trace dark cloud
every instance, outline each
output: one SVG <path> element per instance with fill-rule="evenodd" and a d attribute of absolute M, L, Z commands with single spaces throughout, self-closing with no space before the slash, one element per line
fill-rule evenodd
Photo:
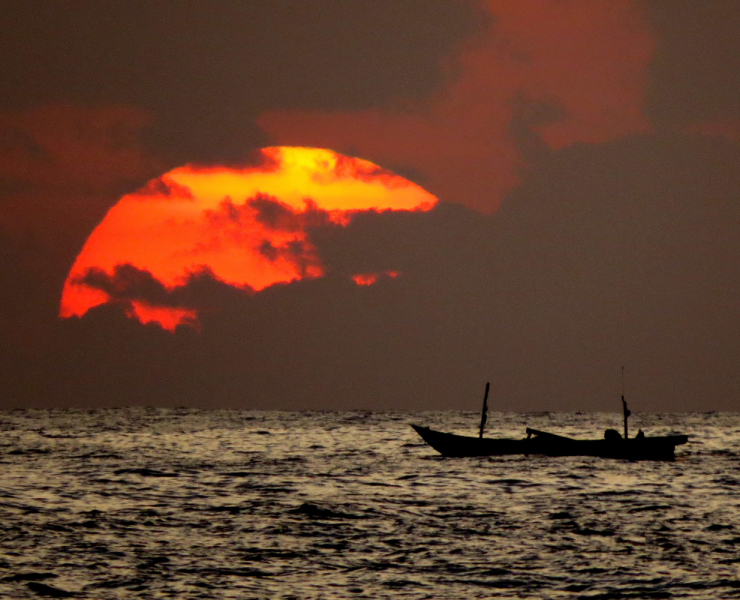
<path fill-rule="evenodd" d="M 470 209 L 450 203 L 441 203 L 433 210 L 426 213 L 403 211 L 383 212 L 369 211 L 356 214 L 349 225 L 318 227 L 312 230 L 310 239 L 316 246 L 329 272 L 345 278 L 357 273 L 374 273 L 395 270 L 419 276 L 434 278 L 441 268 L 444 272 L 445 264 L 457 262 L 454 270 L 460 273 L 467 272 L 471 264 L 479 264 L 486 252 L 485 248 L 491 243 L 489 221 Z"/>
<path fill-rule="evenodd" d="M 246 294 L 252 294 L 250 288 L 238 288 L 219 281 L 208 268 L 202 268 L 198 272 L 192 273 L 178 286 L 168 288 L 149 272 L 128 264 L 122 264 L 115 267 L 112 275 L 96 268 L 89 269 L 84 276 L 75 279 L 74 283 L 85 285 L 93 289 L 105 292 L 110 298 L 111 303 L 126 306 L 132 301 L 142 301 L 153 307 L 176 308 L 186 308 L 204 311 L 214 310 L 226 301 L 243 301 Z"/>
<path fill-rule="evenodd" d="M 268 195 L 261 194 L 248 201 L 249 206 L 256 210 L 256 221 L 272 229 L 277 229 L 287 231 L 296 231 L 302 228 L 302 224 L 298 222 L 299 214 L 294 211 L 289 205 L 282 203 L 276 198 Z"/>
<path fill-rule="evenodd" d="M 157 177 L 148 182 L 145 186 L 135 191 L 137 196 L 142 198 L 159 197 L 164 197 L 182 199 L 193 199 L 192 191 L 188 188 L 178 184 L 173 181 L 168 181 L 161 177 Z"/>
<path fill-rule="evenodd" d="M 169 294 L 167 288 L 147 271 L 139 269 L 130 264 L 116 265 L 112 276 L 100 269 L 91 268 L 84 275 L 73 280 L 73 284 L 85 285 L 93 289 L 103 291 L 115 301 L 130 300 L 145 300 L 150 304 L 158 306 L 173 306 L 169 301 Z"/>
<path fill-rule="evenodd" d="M 295 210 L 290 206 L 267 194 L 260 194 L 245 203 L 242 210 L 250 208 L 255 210 L 257 222 L 272 229 L 289 232 L 302 231 L 308 227 L 313 228 L 328 224 L 330 220 L 330 215 L 328 211 L 320 209 L 312 199 L 305 198 L 305 209 L 299 212 Z"/>
<path fill-rule="evenodd" d="M 319 3 L 284 0 L 266 2 L 220 1 L 216 3 L 200 0 L 177 4 L 150 1 L 100 3 L 93 0 L 74 0 L 63 5 L 47 0 L 32 3 L 13 0 L 4 4 L 0 22 L 3 35 L 0 41 L 0 88 L 13 91 L 2 95 L 2 108 L 18 109 L 61 99 L 84 105 L 123 103 L 150 111 L 158 120 L 149 139 L 161 155 L 171 156 L 178 162 L 243 160 L 250 149 L 263 145 L 264 139 L 252 122 L 256 114 L 268 107 L 360 108 L 397 97 L 422 97 L 438 88 L 446 74 L 441 68 L 451 49 L 479 25 L 474 2 L 441 0 L 373 0 L 325 0 Z"/>
<path fill-rule="evenodd" d="M 263 152 L 263 148 L 253 148 L 248 152 L 244 152 L 237 158 L 233 160 L 218 160 L 217 165 L 226 169 L 239 170 L 249 170 L 253 169 L 265 172 L 271 172 L 279 170 L 281 166 L 279 158 L 267 152 Z M 188 167 L 197 172 L 211 172 L 214 168 L 214 162 L 199 162 L 196 160 L 188 160 Z"/>

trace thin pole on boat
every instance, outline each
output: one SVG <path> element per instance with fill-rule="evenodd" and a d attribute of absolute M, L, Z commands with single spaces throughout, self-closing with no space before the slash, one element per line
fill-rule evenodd
<path fill-rule="evenodd" d="M 488 393 L 489 395 L 490 382 L 487 382 L 484 397 L 480 425 L 479 438 L 482 438 L 485 425 L 487 421 L 487 412 L 488 408 L 487 403 Z"/>
<path fill-rule="evenodd" d="M 623 406 L 624 426 L 624 440 L 628 439 L 628 418 L 631 414 L 631 413 L 627 406 L 624 395 L 624 366 L 622 366 L 622 394 L 621 398 Z"/>

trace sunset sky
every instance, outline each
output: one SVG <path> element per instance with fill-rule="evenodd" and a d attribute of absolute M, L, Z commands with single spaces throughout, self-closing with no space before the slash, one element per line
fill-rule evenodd
<path fill-rule="evenodd" d="M 487 380 L 491 382 L 490 410 L 618 411 L 624 365 L 626 394 L 634 411 L 739 410 L 740 400 L 740 3 L 732 0 L 343 0 L 67 2 L 9 0 L 0 17 L 0 407 L 186 406 L 273 409 L 477 409 Z"/>

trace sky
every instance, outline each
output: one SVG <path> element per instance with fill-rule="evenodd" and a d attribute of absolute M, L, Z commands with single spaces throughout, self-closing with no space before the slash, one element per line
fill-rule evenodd
<path fill-rule="evenodd" d="M 633 411 L 739 410 L 740 383 L 740 7 L 735 0 L 282 0 L 259 2 L 230 0 L 8 1 L 0 15 L 0 393 L 0 408 L 145 406 L 265 409 L 477 410 L 489 380 L 491 411 L 619 411 L 622 387 Z"/>

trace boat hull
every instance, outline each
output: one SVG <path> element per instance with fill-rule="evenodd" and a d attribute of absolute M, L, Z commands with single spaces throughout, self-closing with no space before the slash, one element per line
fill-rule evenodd
<path fill-rule="evenodd" d="M 423 426 L 411 425 L 425 442 L 445 457 L 470 457 L 516 455 L 573 456 L 588 456 L 629 460 L 675 460 L 675 446 L 686 443 L 688 439 L 686 435 L 681 435 L 610 440 L 606 439 L 588 440 L 579 440 L 527 428 L 528 437 L 524 439 L 480 438 L 441 432 Z"/>
<path fill-rule="evenodd" d="M 427 444 L 446 457 L 469 457 L 526 454 L 530 453 L 530 440 L 479 438 L 440 432 L 426 427 L 411 425 Z"/>

